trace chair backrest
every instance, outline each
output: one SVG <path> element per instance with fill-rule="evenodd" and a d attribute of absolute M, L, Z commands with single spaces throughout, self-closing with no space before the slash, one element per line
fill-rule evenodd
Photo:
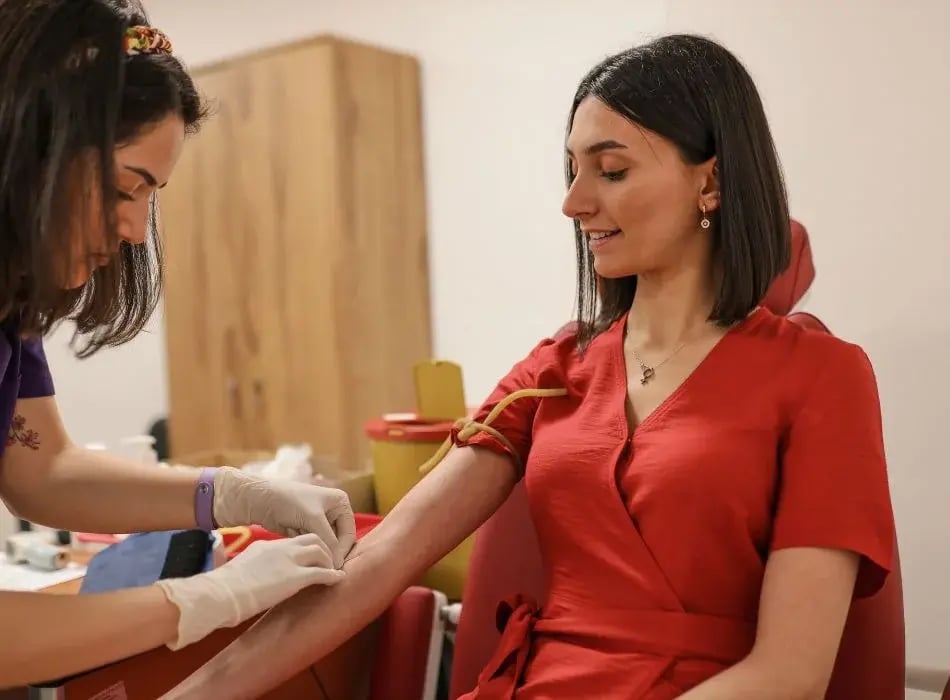
<path fill-rule="evenodd" d="M 507 501 L 478 531 L 474 547 L 463 599 L 463 610 L 457 633 L 450 696 L 457 697 L 475 687 L 479 673 L 494 652 L 498 639 L 494 614 L 499 601 L 519 592 L 542 600 L 545 593 L 540 552 L 523 485 L 519 483 Z M 828 694 L 827 700 L 902 700 L 904 696 L 904 625 L 902 590 L 899 563 L 896 559 L 893 571 L 884 587 L 875 596 L 857 601 L 852 605 Z M 792 221 L 792 260 L 789 269 L 774 282 L 763 302 L 769 309 L 805 326 L 830 332 L 814 315 L 792 311 L 814 280 L 815 272 L 807 231 L 797 222 Z"/>

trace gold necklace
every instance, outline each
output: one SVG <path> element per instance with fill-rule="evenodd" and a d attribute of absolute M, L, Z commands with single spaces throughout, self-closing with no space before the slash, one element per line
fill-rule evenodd
<path fill-rule="evenodd" d="M 646 364 L 640 357 L 636 350 L 631 345 L 630 350 L 641 371 L 641 377 L 640 381 L 641 385 L 645 385 L 655 377 L 657 369 L 663 365 L 679 353 L 686 346 L 699 338 L 694 338 L 691 340 L 683 341 L 665 358 L 660 362 L 651 366 Z M 760 306 L 756 306 L 747 314 L 746 318 L 750 317 L 757 312 Z M 730 326 L 726 331 L 726 334 L 741 323 L 740 321 Z"/>
<path fill-rule="evenodd" d="M 640 357 L 636 350 L 631 347 L 631 351 L 641 370 L 641 377 L 640 381 L 641 385 L 646 385 L 649 381 L 655 377 L 656 370 L 671 359 L 687 345 L 689 341 L 683 341 L 680 345 L 675 348 L 669 355 L 660 362 L 651 366 L 646 364 Z"/>

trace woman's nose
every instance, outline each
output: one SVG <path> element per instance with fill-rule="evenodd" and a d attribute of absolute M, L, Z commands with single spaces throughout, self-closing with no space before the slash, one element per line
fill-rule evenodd
<path fill-rule="evenodd" d="M 575 178 L 571 184 L 566 194 L 562 204 L 562 211 L 567 218 L 583 220 L 592 216 L 596 209 L 594 198 L 590 196 L 580 178 Z"/>

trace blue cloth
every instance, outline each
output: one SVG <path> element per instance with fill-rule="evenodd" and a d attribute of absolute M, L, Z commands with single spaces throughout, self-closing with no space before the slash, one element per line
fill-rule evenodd
<path fill-rule="evenodd" d="M 160 579 L 168 558 L 171 540 L 174 535 L 182 531 L 163 531 L 159 532 L 133 534 L 124 540 L 110 546 L 93 557 L 88 566 L 81 588 L 81 593 L 107 592 L 129 588 L 151 585 Z M 207 546 L 201 571 L 207 571 L 213 568 L 212 541 L 210 533 L 203 533 L 207 538 Z"/>

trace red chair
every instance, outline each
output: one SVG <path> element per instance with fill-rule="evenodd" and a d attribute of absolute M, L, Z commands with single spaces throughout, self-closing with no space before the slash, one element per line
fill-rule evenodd
<path fill-rule="evenodd" d="M 499 601 L 519 592 L 541 599 L 545 594 L 540 554 L 523 487 L 519 484 L 507 501 L 479 530 L 474 547 L 457 634 L 450 697 L 454 698 L 474 688 L 479 673 L 494 651 L 499 636 L 495 626 L 495 611 Z M 894 569 L 883 588 L 874 597 L 854 602 L 849 615 L 827 698 L 831 700 L 902 700 L 904 696 L 905 667 L 903 602 L 899 562 L 895 561 Z M 792 221 L 793 259 L 788 271 L 775 281 L 763 304 L 774 312 L 787 316 L 796 323 L 826 331 L 826 327 L 813 315 L 792 311 L 813 281 L 815 273 L 807 232 L 800 224 Z"/>
<path fill-rule="evenodd" d="M 406 590 L 390 607 L 377 622 L 376 650 L 371 675 L 369 700 L 392 700 L 396 698 L 408 700 L 432 700 L 436 698 L 449 609 L 445 595 L 424 587 L 414 586 Z"/>

